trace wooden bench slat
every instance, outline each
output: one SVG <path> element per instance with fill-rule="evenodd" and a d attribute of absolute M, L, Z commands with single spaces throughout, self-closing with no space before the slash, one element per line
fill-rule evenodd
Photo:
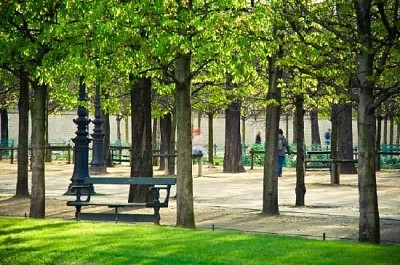
<path fill-rule="evenodd" d="M 164 177 L 153 178 L 149 177 L 111 177 L 113 178 L 107 177 L 108 178 L 102 177 L 90 177 L 85 179 L 84 183 L 87 184 L 112 184 L 119 185 L 123 184 L 140 185 L 172 185 L 176 184 L 176 178 Z"/>
<path fill-rule="evenodd" d="M 153 207 L 155 203 L 154 202 L 150 202 L 136 203 L 137 202 L 130 203 L 125 203 L 111 202 L 109 203 L 103 202 L 83 201 L 68 201 L 66 206 L 106 206 L 111 208 L 120 207 L 118 208 L 129 207 Z M 168 206 L 168 204 L 161 202 L 156 205 L 163 208 L 169 207 Z"/>
<path fill-rule="evenodd" d="M 356 159 L 351 159 L 353 160 L 347 159 L 307 159 L 306 157 L 305 162 L 305 169 L 307 170 L 318 169 L 329 169 L 330 171 L 331 163 L 339 163 L 337 164 L 346 163 L 358 163 L 358 160 Z"/>

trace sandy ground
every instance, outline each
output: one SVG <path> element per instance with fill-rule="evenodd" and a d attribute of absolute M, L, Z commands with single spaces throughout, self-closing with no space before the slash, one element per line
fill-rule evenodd
<path fill-rule="evenodd" d="M 279 179 L 279 202 L 280 216 L 269 216 L 261 214 L 262 209 L 263 169 L 259 167 L 253 170 L 247 169 L 246 173 L 230 174 L 222 173 L 222 167 L 210 168 L 203 166 L 203 173 L 201 177 L 197 176 L 197 164 L 193 169 L 195 219 L 197 228 L 210 229 L 236 230 L 250 232 L 291 235 L 322 239 L 330 239 L 358 240 L 358 200 L 357 175 L 341 175 L 341 185 L 330 185 L 329 171 L 306 171 L 306 207 L 295 207 L 295 169 L 285 169 L 283 177 Z M 400 171 L 378 171 L 377 176 L 381 223 L 381 239 L 383 243 L 400 243 Z M 64 195 L 68 187 L 74 166 L 63 163 L 51 163 L 46 165 L 46 218 L 73 220 L 74 216 L 74 207 L 66 207 L 66 201 L 74 198 Z M 22 199 L 14 198 L 16 182 L 16 166 L 0 160 L 0 216 L 15 216 L 20 217 L 29 216 L 29 199 Z M 95 187 L 98 193 L 106 195 L 108 200 L 126 200 L 128 190 L 119 186 L 102 186 Z M 172 197 L 169 209 L 161 209 L 161 224 L 171 226 L 176 225 L 176 202 Z M 130 169 L 125 165 L 119 165 L 113 168 L 108 168 L 108 176 L 128 176 Z M 110 210 L 105 207 L 85 207 L 82 212 L 101 212 Z M 129 212 L 134 211 L 150 211 L 150 209 L 125 209 Z M 160 175 L 164 173 L 155 169 L 155 174 Z M 175 195 L 175 188 L 171 191 Z"/>

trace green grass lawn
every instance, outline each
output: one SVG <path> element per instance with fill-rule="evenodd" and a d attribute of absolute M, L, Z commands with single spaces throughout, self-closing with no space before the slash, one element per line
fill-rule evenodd
<path fill-rule="evenodd" d="M 177 264 L 317 264 L 400 264 L 400 245 L 373 245 L 354 242 L 326 241 L 284 236 L 252 234 L 248 233 L 216 230 L 186 229 L 166 226 L 127 224 L 81 222 L 56 220 L 42 220 L 11 218 L 0 218 L 0 264 Z"/>

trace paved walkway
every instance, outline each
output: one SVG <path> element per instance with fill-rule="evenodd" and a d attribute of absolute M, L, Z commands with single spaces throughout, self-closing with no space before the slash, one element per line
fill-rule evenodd
<path fill-rule="evenodd" d="M 284 176 L 279 179 L 279 207 L 281 215 L 277 217 L 267 217 L 260 215 L 262 207 L 263 173 L 263 168 L 247 169 L 246 173 L 230 174 L 222 173 L 222 167 L 211 168 L 203 167 L 203 176 L 198 178 L 196 164 L 193 169 L 194 177 L 194 187 L 196 226 L 202 228 L 215 228 L 262 232 L 269 233 L 278 233 L 319 237 L 324 233 L 333 238 L 358 239 L 358 200 L 357 175 L 341 175 L 341 185 L 330 185 L 329 171 L 306 171 L 306 207 L 294 207 L 295 199 L 295 169 L 284 169 Z M 382 171 L 377 173 L 382 241 L 400 243 L 400 171 Z M 68 187 L 73 169 L 73 165 L 51 163 L 46 165 L 46 214 L 48 202 L 59 201 L 59 211 L 73 217 L 73 208 L 65 206 L 65 201 L 69 199 L 64 194 Z M 0 164 L 0 207 L 15 194 L 16 176 L 16 165 L 6 164 L 3 160 Z M 128 187 L 102 185 L 95 188 L 97 192 L 107 194 L 112 198 L 118 200 L 127 198 Z M 169 209 L 161 209 L 161 224 L 174 225 L 176 221 L 176 207 L 174 199 Z M 114 168 L 108 168 L 108 176 L 129 176 L 130 167 L 120 165 Z M 51 215 L 57 218 L 57 212 Z M 66 216 L 59 213 L 61 219 Z M 156 175 L 164 172 L 155 171 Z M 175 187 L 171 192 L 175 194 Z"/>

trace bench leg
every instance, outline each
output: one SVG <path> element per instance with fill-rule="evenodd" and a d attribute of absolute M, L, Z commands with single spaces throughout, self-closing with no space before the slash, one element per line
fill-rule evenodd
<path fill-rule="evenodd" d="M 81 206 L 75 206 L 76 208 L 75 217 L 77 221 L 79 217 L 79 213 L 81 212 Z"/>
<path fill-rule="evenodd" d="M 118 223 L 118 207 L 115 207 L 115 213 L 113 214 L 115 214 L 114 218 L 116 223 Z"/>
<path fill-rule="evenodd" d="M 160 207 L 156 207 L 158 206 L 154 207 L 154 224 L 159 225 L 160 223 L 160 212 L 159 214 L 160 210 Z"/>

